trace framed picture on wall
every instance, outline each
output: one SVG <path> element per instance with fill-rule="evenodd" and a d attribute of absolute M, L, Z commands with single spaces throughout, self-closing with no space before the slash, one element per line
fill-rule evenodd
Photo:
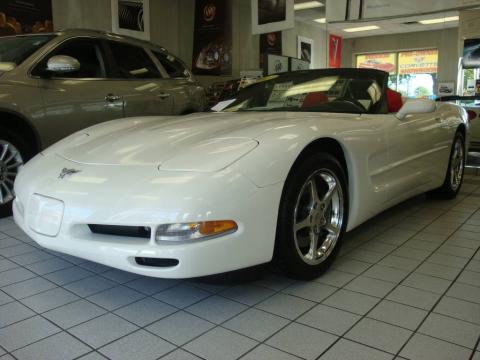
<path fill-rule="evenodd" d="M 309 63 L 312 68 L 313 62 L 313 48 L 314 44 L 312 39 L 301 36 L 298 36 L 297 41 L 297 57 L 300 59 Z"/>
<path fill-rule="evenodd" d="M 251 0 L 252 22 L 252 34 L 257 34 L 270 33 L 287 29 L 294 27 L 294 0 Z"/>
<path fill-rule="evenodd" d="M 150 5 L 149 0 L 111 0 L 112 18 L 112 32 L 120 34 L 126 35 L 145 40 L 150 40 Z"/>

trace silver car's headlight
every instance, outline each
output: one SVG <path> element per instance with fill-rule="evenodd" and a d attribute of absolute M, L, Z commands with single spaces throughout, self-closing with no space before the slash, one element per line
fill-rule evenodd
<path fill-rule="evenodd" d="M 157 241 L 184 241 L 204 239 L 220 236 L 235 232 L 239 228 L 235 221 L 229 220 L 221 220 L 219 221 L 207 221 L 203 222 L 181 223 L 165 224 L 161 225 L 157 228 L 155 237 Z"/>

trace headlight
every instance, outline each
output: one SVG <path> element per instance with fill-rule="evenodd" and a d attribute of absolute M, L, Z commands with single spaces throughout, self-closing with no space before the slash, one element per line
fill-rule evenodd
<path fill-rule="evenodd" d="M 182 223 L 166 224 L 158 226 L 156 233 L 156 241 L 184 241 L 204 239 L 224 235 L 235 232 L 238 228 L 236 222 L 231 220 L 223 220 L 219 221 L 208 221 L 204 222 Z"/>

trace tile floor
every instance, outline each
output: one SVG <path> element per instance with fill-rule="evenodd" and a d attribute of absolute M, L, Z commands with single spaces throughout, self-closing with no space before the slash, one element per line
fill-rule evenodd
<path fill-rule="evenodd" d="M 312 282 L 293 281 L 268 269 L 258 272 L 247 281 L 230 276 L 190 281 L 175 281 L 142 277 L 39 248 L 14 225 L 12 219 L 0 219 L 0 360 L 15 359 L 53 360 L 58 359 L 183 359 L 249 359 L 253 360 L 322 359 L 480 359 L 480 176 L 466 176 L 460 197 L 452 201 L 440 201 L 420 196 L 383 213 L 348 235 L 341 256 L 330 271 Z"/>

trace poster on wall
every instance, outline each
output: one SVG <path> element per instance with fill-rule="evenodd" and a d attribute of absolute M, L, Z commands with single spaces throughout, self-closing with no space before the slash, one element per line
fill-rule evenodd
<path fill-rule="evenodd" d="M 150 5 L 149 0 L 111 0 L 112 18 L 112 32 L 114 33 L 126 35 L 145 40 L 150 40 Z"/>
<path fill-rule="evenodd" d="M 251 0 L 252 22 L 252 34 L 270 33 L 287 29 L 294 27 L 294 0 Z"/>
<path fill-rule="evenodd" d="M 279 32 L 274 32 L 260 35 L 260 42 L 259 40 L 260 50 L 259 52 L 260 56 L 260 68 L 262 68 L 264 59 L 267 54 L 273 54 L 282 55 L 282 31 L 277 31 Z"/>
<path fill-rule="evenodd" d="M 340 68 L 341 66 L 341 62 L 342 38 L 343 37 L 331 34 L 329 36 L 329 67 L 332 68 Z"/>
<path fill-rule="evenodd" d="M 480 68 L 480 38 L 475 39 L 468 39 L 464 40 L 464 46 L 462 64 L 465 69 L 476 68 Z"/>
<path fill-rule="evenodd" d="M 375 69 L 380 70 L 387 72 L 392 75 L 396 73 L 396 53 L 374 53 L 368 54 L 357 55 L 356 60 L 356 67 L 359 68 Z"/>
<path fill-rule="evenodd" d="M 311 65 L 313 65 L 313 40 L 302 36 L 298 36 L 297 41 L 297 57 L 302 60 L 307 62 Z"/>
<path fill-rule="evenodd" d="M 230 75 L 232 70 L 232 31 L 230 2 L 222 0 L 196 0 L 195 5 L 195 17 L 192 68 L 192 73 L 202 75 Z"/>
<path fill-rule="evenodd" d="M 439 82 L 438 85 L 437 94 L 439 97 L 444 96 L 454 95 L 455 87 L 455 83 L 453 82 Z"/>
<path fill-rule="evenodd" d="M 413 51 L 399 52 L 398 58 L 399 70 L 399 75 L 414 74 L 430 74 L 437 73 L 438 67 L 438 49 L 431 49 L 429 50 L 419 50 Z"/>
<path fill-rule="evenodd" d="M 0 36 L 4 36 L 29 33 L 53 32 L 52 11 L 52 5 L 51 0 L 2 0 L 0 3 Z"/>

